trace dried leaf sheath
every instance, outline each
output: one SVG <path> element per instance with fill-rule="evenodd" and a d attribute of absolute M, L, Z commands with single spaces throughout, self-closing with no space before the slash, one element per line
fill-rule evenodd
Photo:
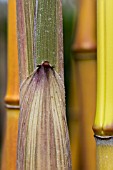
<path fill-rule="evenodd" d="M 48 67 L 42 66 L 39 68 L 23 83 L 21 93 L 22 98 L 21 101 L 21 109 L 19 125 L 18 153 L 17 168 L 19 170 L 33 170 L 37 169 L 41 170 L 54 170 L 52 169 L 62 170 L 67 169 L 67 170 L 71 169 L 69 143 L 69 138 L 66 120 L 65 111 L 65 95 L 63 82 L 59 76 L 50 66 Z"/>

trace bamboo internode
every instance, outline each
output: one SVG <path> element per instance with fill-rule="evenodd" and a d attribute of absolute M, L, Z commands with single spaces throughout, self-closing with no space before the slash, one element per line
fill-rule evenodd
<path fill-rule="evenodd" d="M 17 40 L 16 23 L 16 1 L 14 0 L 9 0 L 8 3 L 8 73 L 7 78 L 8 76 L 7 87 L 7 91 L 5 99 L 6 104 L 13 105 L 19 105 L 19 82 L 18 71 L 19 73 L 18 66 L 18 55 L 17 44 Z"/>
<path fill-rule="evenodd" d="M 16 154 L 17 144 L 17 137 L 18 127 L 18 123 L 19 109 L 7 109 L 7 115 L 6 128 L 6 132 L 4 142 L 3 148 L 2 159 L 2 170 L 15 170 L 16 168 L 16 158 L 17 152 Z"/>
<path fill-rule="evenodd" d="M 94 0 L 80 0 L 79 9 L 78 20 L 77 24 L 75 40 L 73 46 L 73 50 L 76 51 L 82 52 L 85 51 L 89 51 L 93 52 L 94 51 L 95 53 L 96 49 L 96 31 L 95 27 L 96 21 L 96 1 Z"/>

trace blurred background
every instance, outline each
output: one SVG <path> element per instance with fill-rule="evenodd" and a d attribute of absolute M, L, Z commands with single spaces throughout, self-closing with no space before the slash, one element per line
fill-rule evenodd
<path fill-rule="evenodd" d="M 95 144 L 92 127 L 93 125 L 93 120 L 95 111 L 96 81 L 96 22 L 95 18 L 96 10 L 95 6 L 96 2 L 95 0 L 62 0 L 63 4 L 63 24 L 64 46 L 64 60 L 65 78 L 66 100 L 66 108 L 67 116 L 70 138 L 71 148 L 72 162 L 73 170 L 96 170 L 95 155 Z M 0 0 L 0 156 L 1 152 L 3 138 L 5 130 L 5 121 L 6 117 L 4 103 L 4 98 L 6 90 L 7 74 L 7 0 Z"/>

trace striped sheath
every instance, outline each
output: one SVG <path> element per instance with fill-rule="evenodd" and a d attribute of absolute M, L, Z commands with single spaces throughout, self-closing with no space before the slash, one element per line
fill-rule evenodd
<path fill-rule="evenodd" d="M 30 77 L 26 79 L 26 81 L 22 84 L 20 92 L 21 96 L 21 104 L 20 102 L 21 107 L 19 125 L 18 143 L 17 164 L 17 170 L 37 170 L 35 169 L 42 170 L 71 170 L 70 145 L 67 125 L 65 111 L 65 94 L 63 81 L 54 69 L 49 65 L 46 66 L 42 64 L 39 68 L 36 69 Z"/>

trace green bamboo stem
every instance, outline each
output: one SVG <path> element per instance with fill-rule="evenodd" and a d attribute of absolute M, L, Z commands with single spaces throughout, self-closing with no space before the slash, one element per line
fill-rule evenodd
<path fill-rule="evenodd" d="M 63 51 L 62 28 L 62 17 L 61 0 L 58 1 L 54 0 L 50 0 L 45 3 L 44 1 L 39 1 L 38 4 L 37 22 L 37 26 L 36 31 L 37 29 L 36 38 L 36 59 L 36 63 L 39 64 L 43 62 L 44 61 L 49 61 L 52 66 L 55 66 L 55 69 L 61 76 L 63 78 L 63 56 Z"/>
<path fill-rule="evenodd" d="M 49 61 L 51 65 L 55 67 L 55 70 L 59 73 L 62 78 L 64 77 L 63 74 L 63 44 L 62 23 L 62 7 L 61 0 L 57 1 L 56 0 L 52 1 L 48 0 L 45 4 L 45 1 L 30 1 L 28 2 L 20 0 L 20 1 L 17 0 L 17 12 L 18 20 L 17 18 L 18 38 L 19 49 L 20 67 L 21 68 L 20 75 L 20 80 L 21 82 L 26 79 L 26 77 L 30 75 L 36 67 L 39 63 L 40 64 L 45 61 Z"/>

